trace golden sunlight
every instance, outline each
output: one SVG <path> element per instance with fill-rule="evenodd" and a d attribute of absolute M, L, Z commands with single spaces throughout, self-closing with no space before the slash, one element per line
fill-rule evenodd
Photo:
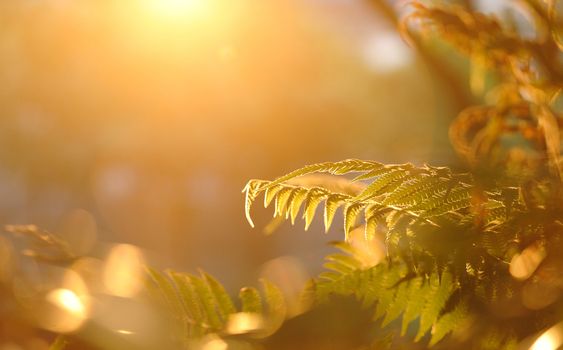
<path fill-rule="evenodd" d="M 142 288 L 144 269 L 144 258 L 142 252 L 134 246 L 126 244 L 119 244 L 112 248 L 107 258 L 104 270 L 104 284 L 110 294 L 123 297 L 133 297 Z"/>
<path fill-rule="evenodd" d="M 200 348 L 202 350 L 224 350 L 228 349 L 228 345 L 225 341 L 214 335 L 210 335 L 204 339 Z"/>
<path fill-rule="evenodd" d="M 262 318 L 260 314 L 254 313 L 242 312 L 229 315 L 229 318 L 226 327 L 226 332 L 230 334 L 243 334 L 256 331 L 262 328 L 264 323 Z"/>
<path fill-rule="evenodd" d="M 547 254 L 544 247 L 534 244 L 526 248 L 520 254 L 516 254 L 512 259 L 510 263 L 509 270 L 510 274 L 516 279 L 521 280 L 525 280 L 531 277 L 541 263 L 545 258 Z"/>
<path fill-rule="evenodd" d="M 563 342 L 563 323 L 559 323 L 549 329 L 538 338 L 533 344 L 529 350 L 554 350 L 559 349 Z"/>
<path fill-rule="evenodd" d="M 73 314 L 81 316 L 85 315 L 85 309 L 84 305 L 76 293 L 71 290 L 63 288 L 52 290 L 46 297 L 48 301 L 61 308 Z"/>
<path fill-rule="evenodd" d="M 37 315 L 43 328 L 60 333 L 68 333 L 73 332 L 80 328 L 88 318 L 89 310 L 87 296 L 81 295 L 75 291 L 67 288 L 58 288 L 48 292 L 44 299 L 48 302 L 38 309 Z"/>
<path fill-rule="evenodd" d="M 146 0 L 147 10 L 154 14 L 154 15 L 169 18 L 184 18 L 187 16 L 194 16 L 202 14 L 205 9 L 206 9 L 207 5 L 206 1 L 202 0 Z"/>

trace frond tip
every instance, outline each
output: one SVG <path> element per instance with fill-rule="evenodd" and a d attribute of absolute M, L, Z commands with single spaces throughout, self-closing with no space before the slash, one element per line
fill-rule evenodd
<path fill-rule="evenodd" d="M 252 205 L 259 196 L 263 194 L 265 208 L 274 203 L 274 217 L 290 219 L 293 225 L 301 210 L 305 223 L 305 230 L 309 228 L 317 211 L 317 206 L 324 206 L 324 227 L 327 232 L 338 209 L 343 208 L 344 223 L 343 227 L 345 238 L 358 225 L 366 222 L 366 237 L 372 237 L 379 224 L 389 222 L 388 216 L 392 215 L 394 223 L 401 220 L 413 223 L 424 222 L 433 226 L 439 226 L 440 217 L 446 216 L 456 220 L 471 213 L 473 205 L 483 205 L 487 208 L 496 208 L 488 212 L 495 217 L 483 218 L 488 223 L 504 212 L 504 204 L 493 198 L 499 196 L 492 193 L 486 193 L 486 203 L 477 203 L 472 197 L 474 186 L 467 174 L 454 175 L 448 168 L 427 166 L 417 167 L 411 164 L 398 164 L 384 165 L 377 162 L 351 159 L 338 162 L 328 162 L 306 166 L 272 181 L 262 180 L 250 180 L 243 190 L 246 194 L 245 205 L 246 217 L 250 225 L 254 227 L 250 212 Z M 312 174 L 317 172 L 344 175 L 351 173 L 360 173 L 352 179 L 341 177 L 324 178 L 323 182 L 315 183 L 309 180 Z M 343 182 L 354 185 L 360 189 L 353 193 L 339 190 Z M 331 186 L 331 180 L 340 186 Z M 307 180 L 297 178 L 307 176 Z"/>
<path fill-rule="evenodd" d="M 252 228 L 256 227 L 255 226 L 251 217 L 250 212 L 251 207 L 254 201 L 260 192 L 260 186 L 265 182 L 258 180 L 250 180 L 245 186 L 242 191 L 245 195 L 245 212 L 246 218 Z"/>

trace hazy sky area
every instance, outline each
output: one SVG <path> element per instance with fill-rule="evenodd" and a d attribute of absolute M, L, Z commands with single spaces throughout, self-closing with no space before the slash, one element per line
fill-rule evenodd
<path fill-rule="evenodd" d="M 346 158 L 359 158 L 390 162 L 435 162 L 445 164 L 454 160 L 444 125 L 455 115 L 456 105 L 443 82 L 400 37 L 393 26 L 373 8 L 359 1 L 182 1 L 178 0 L 108 1 L 1 1 L 0 5 L 0 222 L 36 225 L 65 235 L 80 251 L 103 255 L 105 245 L 116 241 L 140 246 L 156 264 L 190 270 L 200 266 L 224 278 L 227 283 L 254 281 L 263 263 L 280 256 L 293 256 L 310 272 L 317 272 L 328 241 L 342 237 L 338 227 L 327 236 L 320 235 L 321 223 L 313 224 L 312 232 L 302 233 L 302 222 L 294 229 L 285 224 L 274 236 L 263 237 L 260 228 L 267 224 L 270 211 L 256 211 L 258 229 L 251 229 L 244 219 L 242 188 L 249 178 L 272 178 L 304 164 Z M 95 226 L 88 234 L 77 235 L 85 221 Z"/>

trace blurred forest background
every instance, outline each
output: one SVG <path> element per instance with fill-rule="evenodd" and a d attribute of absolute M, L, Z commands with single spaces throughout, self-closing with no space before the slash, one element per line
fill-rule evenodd
<path fill-rule="evenodd" d="M 397 19 L 407 12 L 406 1 L 364 0 L 118 0 L 0 0 L 0 224 L 33 224 L 62 236 L 74 255 L 98 258 L 71 269 L 99 271 L 86 263 L 106 264 L 104 284 L 119 284 L 130 271 L 127 267 L 108 277 L 116 256 L 158 267 L 194 272 L 199 266 L 219 278 L 232 293 L 263 275 L 291 291 L 299 291 L 306 278 L 320 272 L 323 257 L 334 250 L 325 243 L 343 238 L 342 229 L 333 229 L 325 236 L 318 215 L 309 232 L 283 223 L 280 234 L 265 236 L 259 231 L 269 223 L 271 213 L 265 210 L 254 213 L 258 229 L 251 229 L 245 219 L 241 190 L 249 178 L 272 178 L 307 164 L 351 158 L 370 159 L 382 162 L 445 165 L 462 169 L 449 143 L 447 130 L 452 119 L 464 108 L 484 98 L 470 91 L 470 63 L 442 42 L 429 40 L 425 45 L 408 46 L 397 32 Z M 17 299 L 33 299 L 28 286 L 50 279 L 35 263 L 14 257 L 12 247 L 21 243 L 4 234 L 0 238 L 0 283 L 13 278 L 7 274 L 19 271 L 12 291 Z M 506 1 L 443 1 L 505 16 L 525 30 L 526 20 Z M 11 318 L 0 321 L 0 337 L 15 334 Z M 15 312 L 11 303 L 0 304 L 0 317 Z M 108 294 L 121 297 L 128 296 L 117 289 Z M 0 342 L 1 350 L 23 349 L 9 346 Z M 23 348 L 46 349 L 45 341 L 39 345 Z M 43 327 L 64 332 L 78 328 L 66 329 Z M 101 283 L 95 273 L 90 282 Z M 118 329 L 106 322 L 107 329 Z"/>
<path fill-rule="evenodd" d="M 308 233 L 284 224 L 281 235 L 265 236 L 249 227 L 243 216 L 242 187 L 250 177 L 272 178 L 304 164 L 348 158 L 370 159 L 392 163 L 407 162 L 457 165 L 447 138 L 448 122 L 472 99 L 467 86 L 468 62 L 438 43 L 422 52 L 411 49 L 397 33 L 392 14 L 401 12 L 405 3 L 350 0 L 294 0 L 274 1 L 122 0 L 118 1 L 20 0 L 0 2 L 0 222 L 4 224 L 33 224 L 60 234 L 78 254 L 100 255 L 112 241 L 140 246 L 152 265 L 190 271 L 202 266 L 234 289 L 254 281 L 273 260 L 284 256 L 303 276 L 317 273 L 328 250 L 327 241 L 343 238 L 337 228 L 324 237 L 317 222 Z M 482 10 L 505 11 L 507 6 L 497 1 L 483 1 Z M 265 227 L 270 213 L 257 212 L 257 227 Z"/>

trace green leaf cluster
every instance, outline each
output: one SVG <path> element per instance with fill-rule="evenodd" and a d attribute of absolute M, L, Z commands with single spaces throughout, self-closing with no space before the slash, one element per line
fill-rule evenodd
<path fill-rule="evenodd" d="M 177 336 L 180 343 L 187 344 L 208 334 L 229 336 L 229 322 L 233 322 L 233 315 L 243 313 L 250 315 L 260 321 L 256 328 L 244 331 L 257 338 L 264 337 L 274 332 L 284 322 L 286 315 L 286 306 L 284 296 L 277 286 L 266 280 L 262 280 L 263 294 L 253 287 L 245 287 L 240 290 L 238 307 L 226 291 L 222 284 L 209 274 L 202 271 L 199 276 L 171 271 L 161 272 L 149 267 L 148 272 L 151 284 L 150 288 L 172 319 L 175 331 L 171 333 Z"/>

